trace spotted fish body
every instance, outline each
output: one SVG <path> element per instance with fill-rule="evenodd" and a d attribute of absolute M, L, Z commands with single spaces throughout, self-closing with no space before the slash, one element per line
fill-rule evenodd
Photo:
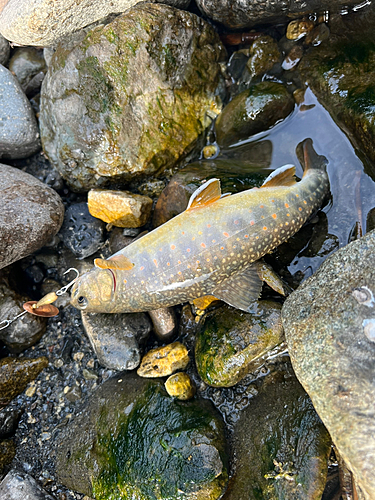
<path fill-rule="evenodd" d="M 285 166 L 271 174 L 262 187 L 244 191 L 234 195 L 221 197 L 219 180 L 214 179 L 202 186 L 192 197 L 187 210 L 113 255 L 108 261 L 98 263 L 99 267 L 93 269 L 81 277 L 73 287 L 71 302 L 75 307 L 91 312 L 118 313 L 145 311 L 178 304 L 207 295 L 212 295 L 242 310 L 247 310 L 254 298 L 260 291 L 260 281 L 252 264 L 296 233 L 308 218 L 321 204 L 329 189 L 329 181 L 325 170 L 326 162 L 324 158 L 317 156 L 310 143 L 306 141 L 305 152 L 310 148 L 316 163 L 306 169 L 301 182 L 293 180 L 294 166 Z"/>

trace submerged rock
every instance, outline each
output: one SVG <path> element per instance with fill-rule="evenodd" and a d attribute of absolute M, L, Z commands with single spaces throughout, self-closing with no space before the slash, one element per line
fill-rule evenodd
<path fill-rule="evenodd" d="M 210 315 L 197 335 L 195 349 L 195 360 L 199 375 L 206 384 L 216 387 L 229 387 L 234 385 L 249 373 L 263 364 L 266 354 L 283 342 L 283 332 L 281 322 L 281 305 L 270 301 L 259 301 L 256 311 L 252 313 L 246 313 L 225 307 L 221 308 Z"/>
<path fill-rule="evenodd" d="M 195 401 L 180 402 L 168 396 L 161 382 L 142 379 L 133 374 L 121 374 L 106 382 L 96 391 L 86 408 L 71 423 L 56 441 L 57 461 L 57 472 L 61 483 L 72 489 L 101 500 L 113 498 L 140 500 L 152 498 L 157 499 L 215 500 L 221 497 L 225 489 L 228 476 L 223 423 L 208 401 Z"/>
<path fill-rule="evenodd" d="M 218 117 L 215 124 L 215 133 L 219 146 L 226 147 L 242 139 L 245 139 L 255 134 L 266 130 L 277 123 L 276 122 L 285 118 L 291 113 L 294 107 L 294 99 L 282 84 L 271 82 L 262 82 L 252 86 L 248 89 L 243 91 L 231 100 Z"/>
<path fill-rule="evenodd" d="M 0 269 L 34 252 L 46 244 L 59 230 L 63 220 L 64 206 L 58 194 L 53 190 L 32 176 L 16 168 L 0 164 Z"/>
<path fill-rule="evenodd" d="M 308 500 L 320 500 L 326 483 L 328 457 L 331 449 L 331 441 L 328 433 L 321 422 L 308 396 L 298 382 L 290 367 L 267 377 L 261 391 L 242 412 L 239 420 L 235 425 L 233 438 L 233 450 L 237 459 L 234 473 L 228 491 L 222 500 Z"/>
<path fill-rule="evenodd" d="M 315 408 L 328 430 L 341 456 L 354 475 L 355 480 L 365 499 L 372 499 L 375 495 L 375 477 L 373 473 L 373 459 L 375 452 L 375 422 L 373 414 L 373 403 L 375 396 L 375 343 L 369 325 L 375 325 L 375 270 L 374 266 L 375 232 L 373 231 L 362 238 L 344 247 L 328 258 L 314 275 L 308 279 L 286 300 L 282 312 L 284 327 L 290 355 L 297 376 L 311 398 Z"/>
<path fill-rule="evenodd" d="M 51 162 L 74 189 L 85 190 L 102 185 L 112 179 L 126 181 L 137 175 L 160 174 L 194 149 L 198 139 L 221 109 L 220 89 L 223 83 L 219 61 L 225 60 L 226 54 L 218 36 L 210 25 L 193 14 L 162 5 L 144 3 L 135 7 L 105 26 L 99 26 L 88 33 L 79 35 L 79 41 L 59 44 L 53 57 L 42 86 L 40 122 L 43 147 Z"/>

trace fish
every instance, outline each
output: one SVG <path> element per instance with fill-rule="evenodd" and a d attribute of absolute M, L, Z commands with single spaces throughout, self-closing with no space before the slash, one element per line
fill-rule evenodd
<path fill-rule="evenodd" d="M 212 179 L 206 182 L 193 193 L 185 211 L 130 244 L 107 259 L 95 259 L 93 268 L 77 280 L 73 286 L 71 296 L 71 304 L 78 309 L 96 313 L 123 313 L 147 311 L 172 306 L 210 295 L 240 310 L 249 311 L 261 292 L 262 282 L 258 275 L 256 262 L 295 234 L 315 211 L 319 208 L 329 192 L 329 181 L 326 169 L 328 163 L 326 158 L 317 154 L 313 148 L 311 138 L 302 142 L 305 168 L 302 179 L 296 182 L 294 165 L 284 165 L 270 174 L 261 186 L 232 195 L 222 194 L 219 179 Z"/>

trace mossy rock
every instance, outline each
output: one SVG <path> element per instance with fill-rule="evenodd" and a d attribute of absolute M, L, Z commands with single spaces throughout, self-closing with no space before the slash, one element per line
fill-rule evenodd
<path fill-rule="evenodd" d="M 202 327 L 196 338 L 195 357 L 198 372 L 203 381 L 209 385 L 216 387 L 230 387 L 237 383 L 250 372 L 264 362 L 264 357 L 269 350 L 273 349 L 283 341 L 283 333 L 281 321 L 281 305 L 270 301 L 260 301 L 257 306 L 257 311 L 253 313 L 245 313 L 225 306 L 211 314 Z"/>
<path fill-rule="evenodd" d="M 223 423 L 209 402 L 196 400 L 182 402 L 168 396 L 161 381 L 143 379 L 132 374 L 123 373 L 104 383 L 93 396 L 89 404 L 59 439 L 57 469 L 60 481 L 68 487 L 100 500 L 122 500 L 177 499 L 212 500 L 220 498 L 225 490 L 228 478 L 226 449 Z"/>
<path fill-rule="evenodd" d="M 42 86 L 40 121 L 43 148 L 52 163 L 75 190 L 86 190 L 104 185 L 109 181 L 129 181 L 133 176 L 159 174 L 173 166 L 194 148 L 199 138 L 221 108 L 220 94 L 223 84 L 219 62 L 226 59 L 226 52 L 217 34 L 210 25 L 193 14 L 164 5 L 143 3 L 134 7 L 110 23 L 79 34 L 72 40 L 63 41 L 57 48 Z"/>

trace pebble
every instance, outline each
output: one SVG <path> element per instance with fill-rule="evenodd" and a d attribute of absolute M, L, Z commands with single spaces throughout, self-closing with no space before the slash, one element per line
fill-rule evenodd
<path fill-rule="evenodd" d="M 143 357 L 141 364 L 137 371 L 137 374 L 142 377 L 150 378 L 168 376 L 178 370 L 184 370 L 187 366 L 189 362 L 189 357 L 187 348 L 179 342 L 175 342 L 165 346 L 152 349 Z"/>
<path fill-rule="evenodd" d="M 66 247 L 79 259 L 83 259 L 90 256 L 100 249 L 104 242 L 104 234 L 105 224 L 101 221 L 90 214 L 86 202 L 72 204 L 66 211 L 63 223 L 59 234 Z"/>
<path fill-rule="evenodd" d="M 172 375 L 167 379 L 165 383 L 165 387 L 167 391 L 170 396 L 175 397 L 180 400 L 187 400 L 191 399 L 194 395 L 196 390 L 188 374 L 184 372 L 180 372 Z"/>
<path fill-rule="evenodd" d="M 116 314 L 98 314 L 81 312 L 83 326 L 97 357 L 100 364 L 108 369 L 121 370 L 130 370 L 134 369 L 139 365 L 141 358 L 141 354 L 140 347 L 147 338 L 152 328 L 151 323 L 146 313 Z"/>
<path fill-rule="evenodd" d="M 36 78 L 39 83 L 39 89 L 47 69 L 42 50 L 31 47 L 22 47 L 15 50 L 9 62 L 8 68 L 16 77 L 26 95 L 31 94 L 30 89 L 32 89 L 35 94 L 38 90 L 38 86 L 32 83 L 32 80 Z M 40 77 L 40 73 L 43 75 Z"/>
<path fill-rule="evenodd" d="M 145 225 L 148 220 L 151 213 L 152 203 L 152 199 L 146 196 L 134 194 L 130 192 L 99 189 L 91 189 L 88 194 L 88 208 L 91 215 L 105 222 L 117 227 L 128 228 L 137 228 Z"/>
<path fill-rule="evenodd" d="M 375 345 L 372 339 L 368 338 L 367 321 L 373 322 L 375 317 L 375 304 L 370 296 L 375 294 L 375 270 L 374 266 L 375 230 L 342 248 L 325 260 L 316 273 L 301 284 L 298 289 L 289 296 L 282 309 L 283 323 L 290 356 L 297 376 L 311 398 L 315 408 L 331 436 L 341 456 L 353 474 L 356 484 L 366 499 L 375 498 L 375 477 L 373 473 L 373 459 L 375 452 L 375 424 L 373 416 L 373 403 L 375 396 L 375 370 L 374 365 Z"/>
<path fill-rule="evenodd" d="M 0 406 L 5 406 L 17 396 L 22 393 L 28 384 L 30 382 L 35 379 L 44 368 L 48 366 L 48 359 L 45 357 L 40 357 L 35 359 L 7 357 L 0 360 Z"/>
<path fill-rule="evenodd" d="M 0 158 L 16 159 L 21 158 L 25 158 L 37 152 L 41 146 L 38 126 L 36 120 L 33 110 L 16 77 L 7 69 L 0 65 Z"/>
<path fill-rule="evenodd" d="M 12 470 L 5 477 L 0 484 L 0 496 L 1 500 L 56 500 L 55 497 L 49 494 L 43 489 L 39 485 L 31 476 L 23 472 Z"/>
<path fill-rule="evenodd" d="M 1 34 L 0 37 L 0 64 L 4 66 L 6 66 L 7 65 L 10 53 L 10 45 L 8 41 Z"/>
<path fill-rule="evenodd" d="M 53 190 L 32 176 L 16 168 L 0 164 L 0 269 L 36 251 L 46 244 L 59 230 L 63 220 L 64 207 L 59 195 Z M 0 105 L 0 114 L 2 109 Z"/>
<path fill-rule="evenodd" d="M 286 37 L 288 40 L 292 40 L 296 41 L 305 36 L 309 33 L 314 29 L 314 22 L 304 18 L 302 19 L 297 19 L 290 22 L 287 27 Z"/>
<path fill-rule="evenodd" d="M 125 11 L 140 1 L 138 0 L 113 0 L 109 2 L 103 2 L 99 0 L 83 0 L 78 3 L 74 1 L 56 0 L 52 4 L 47 0 L 9 0 L 0 4 L 0 31 L 4 37 L 11 41 L 21 45 L 52 46 L 60 39 L 111 14 L 117 14 Z M 179 8 L 185 8 L 191 0 L 170 0 L 165 2 Z"/>
<path fill-rule="evenodd" d="M 176 314 L 175 313 L 173 307 L 168 308 L 161 308 L 154 310 L 148 312 L 152 322 L 154 331 L 157 337 L 161 340 L 167 341 L 171 339 L 176 332 L 177 324 Z"/>

